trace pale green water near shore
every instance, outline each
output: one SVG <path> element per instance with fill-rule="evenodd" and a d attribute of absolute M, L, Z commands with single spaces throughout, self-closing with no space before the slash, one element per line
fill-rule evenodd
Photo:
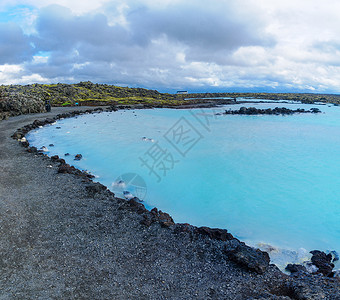
<path fill-rule="evenodd" d="M 155 206 L 173 216 L 175 222 L 187 222 L 194 225 L 226 228 L 237 237 L 254 245 L 263 242 L 283 249 L 340 250 L 340 111 L 339 107 L 329 106 L 318 106 L 323 114 L 298 114 L 290 116 L 242 116 L 238 115 L 216 116 L 217 112 L 224 109 L 184 110 L 158 109 L 129 111 L 86 115 L 59 121 L 54 125 L 31 132 L 28 136 L 30 143 L 39 147 L 46 146 L 50 155 L 58 154 L 62 158 L 67 151 L 72 155 L 64 158 L 70 163 L 82 169 L 86 169 L 99 176 L 98 180 L 114 190 L 112 183 L 123 173 L 137 173 L 143 178 L 148 189 L 144 202 L 149 209 Z M 247 106 L 268 107 L 282 106 L 294 109 L 316 107 L 312 105 L 290 104 L 247 104 Z M 79 162 L 72 159 L 78 152 L 84 156 Z M 277 259 L 290 260 L 282 255 Z M 294 253 L 288 253 L 293 260 Z M 231 106 L 234 110 L 240 106 Z"/>

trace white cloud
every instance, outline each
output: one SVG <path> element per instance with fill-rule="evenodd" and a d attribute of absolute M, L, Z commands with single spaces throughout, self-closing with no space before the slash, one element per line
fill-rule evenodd
<path fill-rule="evenodd" d="M 1 64 L 8 66 L 0 73 L 0 84 L 11 81 L 26 83 L 30 80 L 45 81 L 68 81 L 92 80 L 96 82 L 119 83 L 132 86 L 139 85 L 163 90 L 169 88 L 200 89 L 228 88 L 237 87 L 271 89 L 293 89 L 340 92 L 340 21 L 338 17 L 340 2 L 333 0 L 316 1 L 312 0 L 287 0 L 283 1 L 261 0 L 212 0 L 208 3 L 201 0 L 165 0 L 161 1 L 147 0 L 103 0 L 97 1 L 81 0 L 2 0 L 0 8 L 9 10 L 17 24 L 8 27 L 12 34 L 0 37 Z M 15 71 L 8 65 L 17 66 L 20 70 Z M 60 5 L 47 8 L 51 4 Z M 49 55 L 40 55 L 46 51 Z"/>

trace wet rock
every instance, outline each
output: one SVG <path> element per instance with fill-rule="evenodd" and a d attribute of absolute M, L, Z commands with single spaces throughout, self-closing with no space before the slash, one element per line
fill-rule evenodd
<path fill-rule="evenodd" d="M 223 229 L 215 228 L 204 227 L 200 227 L 196 229 L 197 233 L 209 236 L 209 238 L 224 241 L 231 240 L 234 238 L 232 234 L 230 234 L 227 230 Z"/>
<path fill-rule="evenodd" d="M 18 140 L 24 137 L 24 134 L 22 132 L 18 131 L 16 131 L 11 137 L 14 139 Z"/>
<path fill-rule="evenodd" d="M 38 151 L 36 147 L 28 147 L 27 152 L 32 153 L 37 153 Z"/>
<path fill-rule="evenodd" d="M 65 153 L 64 156 L 70 156 L 70 153 Z"/>
<path fill-rule="evenodd" d="M 51 156 L 51 160 L 54 161 L 59 161 L 59 156 L 57 155 L 53 155 L 55 156 Z"/>
<path fill-rule="evenodd" d="M 332 277 L 334 274 L 332 271 L 334 267 L 334 265 L 332 262 L 333 257 L 332 256 L 329 252 L 329 254 L 327 254 L 324 252 L 318 250 L 310 251 L 310 253 L 313 255 L 311 259 L 312 262 L 318 269 L 317 273 L 320 273 L 326 276 Z"/>
<path fill-rule="evenodd" d="M 320 113 L 321 112 L 319 108 L 312 108 L 309 110 L 313 113 Z"/>
<path fill-rule="evenodd" d="M 47 152 L 48 151 L 47 147 L 43 146 L 38 150 L 42 152 Z"/>
<path fill-rule="evenodd" d="M 34 126 L 37 127 L 45 125 L 45 122 L 40 120 L 35 120 L 33 123 Z"/>
<path fill-rule="evenodd" d="M 79 154 L 75 155 L 75 156 L 74 160 L 78 160 L 78 161 L 82 159 L 82 154 Z"/>
<path fill-rule="evenodd" d="M 137 197 L 135 197 L 131 198 L 137 202 L 143 202 L 143 200 L 141 200 L 141 199 Z"/>
<path fill-rule="evenodd" d="M 297 264 L 288 264 L 285 269 L 290 272 L 292 273 L 303 272 L 307 272 L 307 270 L 305 266 Z"/>
<path fill-rule="evenodd" d="M 245 245 L 238 245 L 235 249 L 226 251 L 229 259 L 242 266 L 248 269 L 256 272 L 259 274 L 263 274 L 267 269 L 269 265 L 270 259 L 268 253 L 262 251 L 258 249 L 255 249 Z"/>
<path fill-rule="evenodd" d="M 241 115 L 290 115 L 296 113 L 320 113 L 321 111 L 317 108 L 313 108 L 309 110 L 299 109 L 293 110 L 283 107 L 277 107 L 273 109 L 269 108 L 265 109 L 260 109 L 253 107 L 242 107 L 238 110 L 226 110 L 224 114 Z"/>
<path fill-rule="evenodd" d="M 29 142 L 27 141 L 22 141 L 21 144 L 23 147 L 28 148 L 29 146 Z"/>
<path fill-rule="evenodd" d="M 179 233 L 190 233 L 191 235 L 195 233 L 196 227 L 187 223 L 179 223 L 181 224 L 176 224 L 175 228 L 174 229 L 174 233 L 178 234 Z"/>
<path fill-rule="evenodd" d="M 142 214 L 143 213 L 148 212 L 142 203 L 135 201 L 137 200 L 131 199 L 127 201 L 128 206 L 133 210 L 137 212 L 138 214 Z"/>
<path fill-rule="evenodd" d="M 61 129 L 61 127 L 57 126 L 56 129 Z"/>
<path fill-rule="evenodd" d="M 158 208 L 153 208 L 150 212 L 146 210 L 146 212 L 147 213 L 143 214 L 143 219 L 140 223 L 144 225 L 149 226 L 154 223 L 158 222 L 162 227 L 166 227 L 167 228 L 171 226 L 175 225 L 175 223 L 170 215 L 157 209 Z M 144 204 L 143 207 L 144 209 Z"/>
<path fill-rule="evenodd" d="M 54 144 L 49 144 L 50 147 L 54 147 Z"/>
<path fill-rule="evenodd" d="M 71 174 L 75 174 L 77 170 L 75 167 L 71 166 L 68 164 L 61 164 L 58 168 L 58 173 L 66 174 L 65 173 Z"/>
<path fill-rule="evenodd" d="M 160 223 L 163 227 L 170 227 L 170 226 L 175 224 L 171 216 L 168 214 L 157 209 L 158 208 L 153 208 L 151 211 L 151 213 Z"/>

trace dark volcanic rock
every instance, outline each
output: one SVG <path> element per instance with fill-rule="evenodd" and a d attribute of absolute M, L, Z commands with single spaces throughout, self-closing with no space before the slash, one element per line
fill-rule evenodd
<path fill-rule="evenodd" d="M 310 253 L 313 255 L 311 259 L 312 262 L 319 270 L 316 272 L 321 273 L 326 276 L 332 277 L 334 275 L 332 271 L 334 267 L 334 265 L 332 262 L 333 257 L 332 256 L 331 254 L 327 254 L 323 252 L 318 250 L 310 251 Z"/>
<path fill-rule="evenodd" d="M 24 136 L 24 135 L 21 131 L 17 130 L 11 137 L 18 140 L 19 139 L 23 138 Z"/>
<path fill-rule="evenodd" d="M 127 201 L 128 206 L 134 211 L 135 211 L 139 214 L 141 214 L 147 212 L 148 212 L 144 205 L 142 203 L 138 202 L 134 199 L 131 199 Z"/>
<path fill-rule="evenodd" d="M 153 208 L 151 211 L 151 213 L 160 223 L 163 227 L 168 227 L 175 224 L 171 216 L 168 214 L 157 209 L 158 208 Z"/>
<path fill-rule="evenodd" d="M 140 223 L 144 225 L 149 226 L 154 223 L 157 222 L 163 227 L 169 227 L 173 225 L 175 225 L 175 223 L 170 215 L 157 209 L 158 208 L 153 208 L 150 212 L 146 210 L 144 215 L 143 213 L 143 219 Z M 138 204 L 142 206 L 145 210 L 144 204 L 143 206 L 142 204 L 137 202 L 133 199 L 132 198 L 129 202 L 135 206 L 135 207 L 139 207 Z M 130 201 L 132 200 L 135 202 Z"/>
<path fill-rule="evenodd" d="M 292 273 L 301 272 L 307 272 L 307 270 L 305 266 L 297 264 L 288 264 L 285 269 L 288 271 Z"/>
<path fill-rule="evenodd" d="M 23 147 L 28 148 L 29 146 L 29 142 L 27 141 L 22 141 L 21 144 Z"/>
<path fill-rule="evenodd" d="M 82 158 L 82 154 L 79 154 L 75 155 L 74 161 L 75 160 L 81 160 Z"/>
<path fill-rule="evenodd" d="M 321 112 L 319 108 L 312 108 L 309 110 L 313 113 L 320 113 Z"/>
<path fill-rule="evenodd" d="M 54 161 L 59 161 L 59 156 L 57 155 L 53 155 L 55 156 L 51 156 L 51 160 Z"/>
<path fill-rule="evenodd" d="M 233 250 L 227 250 L 227 254 L 230 259 L 240 265 L 245 267 L 250 270 L 257 272 L 259 274 L 263 274 L 269 266 L 270 259 L 268 253 L 242 244 L 240 244 Z"/>
<path fill-rule="evenodd" d="M 58 173 L 64 173 L 73 174 L 77 173 L 77 169 L 75 167 L 71 166 L 68 164 L 61 164 L 58 169 Z"/>
<path fill-rule="evenodd" d="M 260 109 L 253 107 L 245 108 L 247 107 L 242 107 L 238 110 L 226 110 L 224 114 L 241 115 L 290 115 L 296 113 L 320 113 L 321 111 L 317 108 L 313 108 L 309 110 L 301 109 L 292 110 L 284 107 L 277 107 L 273 109 L 269 108 L 265 109 Z"/>
<path fill-rule="evenodd" d="M 90 196 L 94 196 L 95 194 L 100 193 L 107 190 L 106 186 L 103 185 L 99 183 L 90 183 L 86 188 L 87 191 Z"/>
<path fill-rule="evenodd" d="M 37 153 L 38 151 L 36 147 L 28 147 L 27 152 L 32 153 Z"/>
<path fill-rule="evenodd" d="M 213 239 L 224 241 L 231 240 L 234 238 L 232 234 L 230 234 L 227 230 L 223 229 L 215 228 L 204 227 L 200 227 L 195 230 L 200 234 L 205 235 L 206 235 Z"/>
<path fill-rule="evenodd" d="M 11 92 L 6 95 L 0 92 L 0 120 L 5 119 L 11 116 L 16 116 L 21 114 L 38 113 L 45 111 L 44 103 L 42 98 L 32 94 L 26 93 L 22 93 L 15 91 L 17 92 Z"/>

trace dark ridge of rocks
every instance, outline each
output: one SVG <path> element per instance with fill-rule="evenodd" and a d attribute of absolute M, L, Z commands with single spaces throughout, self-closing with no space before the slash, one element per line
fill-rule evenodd
<path fill-rule="evenodd" d="M 62 159 L 61 163 L 58 168 L 58 170 L 57 172 L 61 174 L 72 174 L 77 176 L 82 177 L 87 180 L 94 178 L 94 176 L 84 171 L 82 171 L 78 169 L 73 166 L 71 166 L 68 164 Z"/>
<path fill-rule="evenodd" d="M 72 111 L 67 113 L 59 114 L 52 118 L 47 118 L 43 120 L 34 120 L 33 123 L 24 126 L 16 130 L 12 136 L 12 138 L 13 138 L 18 140 L 23 138 L 28 132 L 41 126 L 45 126 L 46 125 L 51 124 L 60 119 L 69 118 L 77 116 L 82 114 L 86 114 L 100 112 L 104 111 L 104 109 L 102 108 L 96 108 L 94 109 L 90 109 L 83 111 L 78 110 Z M 109 112 L 114 111 L 117 109 L 114 107 L 108 107 L 105 111 Z M 61 128 L 59 126 L 55 128 Z"/>
<path fill-rule="evenodd" d="M 227 110 L 222 114 L 231 115 L 291 115 L 297 113 L 321 113 L 321 111 L 317 108 L 311 108 L 310 110 L 300 109 L 293 110 L 283 107 L 282 108 L 278 107 L 277 107 L 273 109 L 269 108 L 265 109 L 260 109 L 253 107 L 248 107 L 250 108 L 244 107 L 242 107 L 238 110 Z"/>
<path fill-rule="evenodd" d="M 285 269 L 291 273 L 303 272 L 307 272 L 307 270 L 305 266 L 297 264 L 288 264 Z"/>
<path fill-rule="evenodd" d="M 267 269 L 269 265 L 270 259 L 268 253 L 260 250 L 261 249 L 255 249 L 246 245 L 239 244 L 235 249 L 231 250 L 225 250 L 229 258 L 236 263 L 247 268 L 248 269 L 256 272 L 259 274 L 263 274 Z"/>
<path fill-rule="evenodd" d="M 36 147 L 32 146 L 33 147 L 28 147 L 27 152 L 32 153 L 37 153 L 38 151 Z"/>
<path fill-rule="evenodd" d="M 73 166 L 69 166 L 71 165 L 64 163 L 66 164 L 61 164 L 58 168 L 58 173 L 67 174 L 65 173 L 69 174 L 73 174 L 77 175 L 77 169 Z"/>
<path fill-rule="evenodd" d="M 59 156 L 57 155 L 53 155 L 55 156 L 51 156 L 50 158 L 52 161 L 56 161 L 59 162 L 60 160 Z M 65 163 L 65 162 L 66 161 L 62 162 Z"/>
<path fill-rule="evenodd" d="M 233 235 L 229 233 L 226 229 L 213 228 L 205 227 L 200 227 L 195 230 L 200 234 L 205 235 L 207 235 L 209 238 L 223 241 L 231 240 L 234 239 Z"/>
<path fill-rule="evenodd" d="M 107 190 L 107 187 L 98 182 L 96 183 L 91 182 L 90 184 L 86 186 L 86 189 L 88 193 L 92 198 L 95 194 L 100 193 Z M 113 195 L 114 197 L 114 194 Z"/>
<path fill-rule="evenodd" d="M 131 200 L 126 200 L 120 208 L 120 209 L 124 209 L 128 208 L 136 212 L 141 215 L 142 214 L 148 214 L 149 212 L 142 203 L 139 202 L 134 199 L 129 199 Z"/>
<path fill-rule="evenodd" d="M 320 273 L 324 275 L 329 277 L 333 277 L 334 276 L 333 269 L 335 267 L 332 261 L 333 258 L 331 254 L 327 254 L 324 252 L 317 250 L 309 251 L 312 255 L 311 261 L 318 269 L 317 273 Z"/>

